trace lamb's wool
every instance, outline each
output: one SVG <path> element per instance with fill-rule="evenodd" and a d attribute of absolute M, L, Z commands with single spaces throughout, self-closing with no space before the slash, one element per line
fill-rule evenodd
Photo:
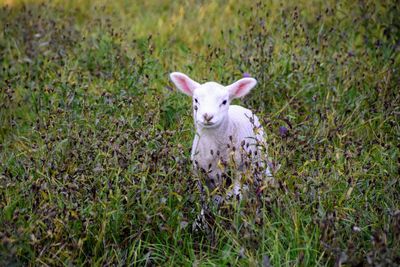
<path fill-rule="evenodd" d="M 211 130 L 198 127 L 193 143 L 191 156 L 196 168 L 199 168 L 206 171 L 212 183 L 217 184 L 221 183 L 221 177 L 224 170 L 221 165 L 223 163 L 234 164 L 239 171 L 244 171 L 244 160 L 255 163 L 261 159 L 261 153 L 259 146 L 263 144 L 263 130 L 257 117 L 249 110 L 240 106 L 233 105 L 229 107 L 228 116 L 218 130 Z M 253 124 L 249 120 L 254 120 Z M 251 158 L 246 156 L 251 155 Z"/>
<path fill-rule="evenodd" d="M 202 85 L 192 80 L 184 74 L 175 72 L 171 74 L 171 79 L 180 90 L 186 94 L 193 97 L 193 114 L 196 130 L 196 134 L 193 143 L 191 156 L 195 169 L 206 173 L 209 179 L 207 185 L 211 188 L 221 184 L 224 171 L 224 166 L 228 165 L 233 166 L 239 171 L 245 171 L 247 165 L 256 164 L 262 166 L 262 153 L 260 146 L 265 145 L 263 134 L 263 129 L 257 117 L 253 112 L 248 109 L 235 105 L 229 105 L 231 100 L 246 95 L 256 84 L 256 80 L 252 78 L 245 78 L 238 81 L 231 85 L 225 87 L 215 82 L 208 82 Z M 234 181 L 233 193 L 238 194 L 240 187 L 238 180 Z M 267 166 L 266 171 L 267 175 L 271 175 Z"/>

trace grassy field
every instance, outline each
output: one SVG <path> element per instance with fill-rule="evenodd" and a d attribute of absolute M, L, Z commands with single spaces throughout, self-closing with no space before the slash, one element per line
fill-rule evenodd
<path fill-rule="evenodd" d="M 106 1 L 48 1 L 0 1 L 0 266 L 38 265 L 83 265 L 270 266 L 400 266 L 400 5 L 394 1 L 267 1 L 258 3 L 250 1 L 126 1 L 122 0 Z M 211 79 L 227 85 L 249 73 L 259 81 L 257 87 L 239 103 L 256 111 L 264 124 L 270 159 L 282 165 L 275 176 L 276 186 L 267 187 L 259 198 L 251 194 L 240 202 L 234 201 L 225 209 L 211 209 L 211 232 L 192 232 L 192 224 L 201 209 L 200 196 L 191 172 L 190 151 L 194 130 L 189 99 L 172 88 L 168 75 L 172 71 L 183 71 L 201 83 Z"/>

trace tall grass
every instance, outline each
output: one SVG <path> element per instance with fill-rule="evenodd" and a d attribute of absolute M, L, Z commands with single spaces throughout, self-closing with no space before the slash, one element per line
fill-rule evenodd
<path fill-rule="evenodd" d="M 400 13 L 397 1 L 306 1 L 288 2 L 268 1 L 257 3 L 249 1 L 144 1 L 139 3 L 126 1 L 73 1 L 39 2 L 31 1 L 6 1 L 0 12 L 0 265 L 242 265 L 247 266 L 384 265 L 400 265 L 400 250 L 399 113 Z M 183 71 L 199 81 L 214 80 L 226 84 L 238 79 L 246 72 L 258 79 L 258 87 L 240 103 L 256 111 L 264 125 L 270 158 L 282 166 L 275 176 L 277 184 L 264 189 L 262 199 L 253 195 L 222 208 L 210 210 L 211 232 L 194 232 L 191 225 L 201 209 L 200 198 L 191 169 L 189 157 L 193 131 L 190 102 L 172 89 L 167 75 L 172 71 Z"/>

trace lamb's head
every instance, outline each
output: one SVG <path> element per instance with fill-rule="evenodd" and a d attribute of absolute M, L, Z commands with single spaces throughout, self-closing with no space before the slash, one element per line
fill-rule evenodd
<path fill-rule="evenodd" d="M 170 73 L 171 80 L 179 90 L 193 98 L 193 111 L 195 123 L 203 128 L 214 128 L 219 126 L 227 118 L 229 106 L 232 99 L 242 97 L 245 95 L 256 85 L 257 81 L 252 78 L 243 78 L 232 84 L 227 86 L 221 85 L 215 82 L 209 82 L 202 84 L 200 84 L 191 79 L 185 74 L 177 72 Z"/>

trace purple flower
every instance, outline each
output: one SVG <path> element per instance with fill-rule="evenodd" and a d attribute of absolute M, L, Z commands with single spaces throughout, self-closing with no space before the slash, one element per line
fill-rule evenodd
<path fill-rule="evenodd" d="M 284 126 L 280 126 L 279 128 L 279 132 L 281 137 L 285 137 L 287 134 L 289 130 Z"/>
<path fill-rule="evenodd" d="M 242 74 L 243 78 L 250 78 L 251 76 L 249 73 L 245 72 Z"/>

